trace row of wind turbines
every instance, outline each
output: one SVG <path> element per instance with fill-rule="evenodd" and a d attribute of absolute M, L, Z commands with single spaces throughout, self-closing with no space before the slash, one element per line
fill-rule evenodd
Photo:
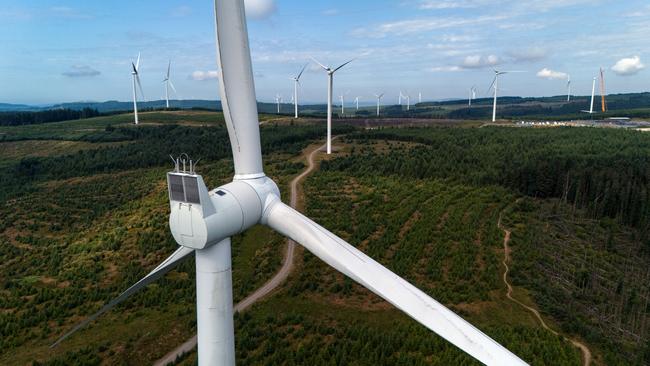
<path fill-rule="evenodd" d="M 145 98 L 140 79 L 140 60 L 141 56 L 139 52 L 137 59 L 135 63 L 131 62 L 132 69 L 131 73 L 132 77 L 132 92 L 133 98 L 134 118 L 134 122 L 136 125 L 139 124 L 137 104 L 138 98 L 138 90 L 140 91 L 140 95 L 143 101 Z M 170 105 L 169 100 L 169 89 L 171 88 L 176 95 L 177 93 L 176 89 L 173 84 L 170 77 L 171 65 L 171 59 L 168 63 L 167 71 L 162 82 L 164 84 L 166 108 L 169 109 Z"/>

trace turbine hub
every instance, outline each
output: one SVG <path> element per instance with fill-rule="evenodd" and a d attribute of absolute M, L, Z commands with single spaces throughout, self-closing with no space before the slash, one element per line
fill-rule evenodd
<path fill-rule="evenodd" d="M 266 209 L 280 197 L 279 189 L 273 180 L 265 176 L 261 178 L 236 180 L 209 192 L 201 176 L 192 171 L 183 171 L 177 169 L 167 174 L 170 207 L 171 211 L 169 221 L 171 231 L 174 238 L 179 245 L 195 249 L 204 249 L 220 242 L 226 238 L 242 232 L 260 222 Z"/>

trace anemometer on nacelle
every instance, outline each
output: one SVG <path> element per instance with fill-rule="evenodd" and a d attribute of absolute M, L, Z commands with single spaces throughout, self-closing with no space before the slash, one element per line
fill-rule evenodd
<path fill-rule="evenodd" d="M 241 232 L 259 221 L 262 209 L 259 197 L 253 188 L 246 183 L 235 181 L 210 191 L 205 184 L 201 175 L 196 174 L 194 170 L 196 165 L 184 154 L 176 159 L 172 158 L 175 166 L 173 171 L 167 173 L 168 190 L 171 210 L 169 222 L 173 236 L 177 243 L 182 246 L 195 249 L 202 249 L 215 244 L 226 238 Z M 259 215 L 244 214 L 258 211 Z M 186 169 L 189 163 L 189 170 Z"/>

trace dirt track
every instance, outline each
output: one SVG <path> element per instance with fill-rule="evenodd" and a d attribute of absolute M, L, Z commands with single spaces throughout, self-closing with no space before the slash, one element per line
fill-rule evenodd
<path fill-rule="evenodd" d="M 511 261 L 511 250 L 509 244 L 511 235 L 511 231 L 505 228 L 501 223 L 501 214 L 498 220 L 498 227 L 505 233 L 503 245 L 504 247 L 504 257 L 503 264 L 505 268 L 503 275 L 503 281 L 507 288 L 507 298 L 534 314 L 544 329 L 548 330 L 555 335 L 560 335 L 546 324 L 538 310 L 524 304 L 512 296 L 513 290 L 512 286 L 508 281 L 507 275 L 509 271 L 509 268 L 507 263 Z M 583 355 L 583 366 L 590 366 L 592 359 L 592 355 L 589 349 L 585 344 L 573 339 L 567 338 L 574 346 L 580 349 Z"/>

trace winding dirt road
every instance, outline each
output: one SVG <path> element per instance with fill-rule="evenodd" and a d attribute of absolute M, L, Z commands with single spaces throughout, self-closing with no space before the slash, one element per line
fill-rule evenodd
<path fill-rule="evenodd" d="M 511 261 L 511 249 L 509 244 L 512 232 L 504 227 L 501 222 L 501 215 L 499 215 L 498 223 L 498 227 L 505 233 L 503 245 L 504 247 L 504 259 L 502 262 L 505 268 L 503 275 L 503 281 L 507 288 L 507 298 L 516 303 L 532 313 L 539 321 L 543 328 L 555 335 L 560 335 L 556 331 L 552 329 L 546 324 L 538 310 L 524 304 L 512 296 L 513 289 L 508 280 L 507 275 L 509 271 L 509 268 L 507 263 Z M 580 349 L 583 355 L 583 366 L 590 366 L 592 359 L 592 355 L 589 349 L 585 344 L 573 339 L 567 338 L 574 346 Z"/>
<path fill-rule="evenodd" d="M 238 303 L 233 308 L 235 312 L 239 312 L 243 311 L 270 293 L 286 280 L 293 268 L 295 248 L 296 245 L 294 241 L 287 239 L 287 244 L 283 260 L 282 266 L 278 272 L 267 282 L 250 295 Z M 325 148 L 326 144 L 312 150 L 307 157 L 308 167 L 299 175 L 294 178 L 290 184 L 290 206 L 296 209 L 298 197 L 298 185 L 305 177 L 312 173 L 315 168 L 314 158 L 317 153 Z M 180 356 L 193 350 L 197 344 L 197 335 L 191 338 L 154 363 L 154 366 L 165 366 L 175 361 Z M 335 140 L 338 136 L 331 138 Z"/>

